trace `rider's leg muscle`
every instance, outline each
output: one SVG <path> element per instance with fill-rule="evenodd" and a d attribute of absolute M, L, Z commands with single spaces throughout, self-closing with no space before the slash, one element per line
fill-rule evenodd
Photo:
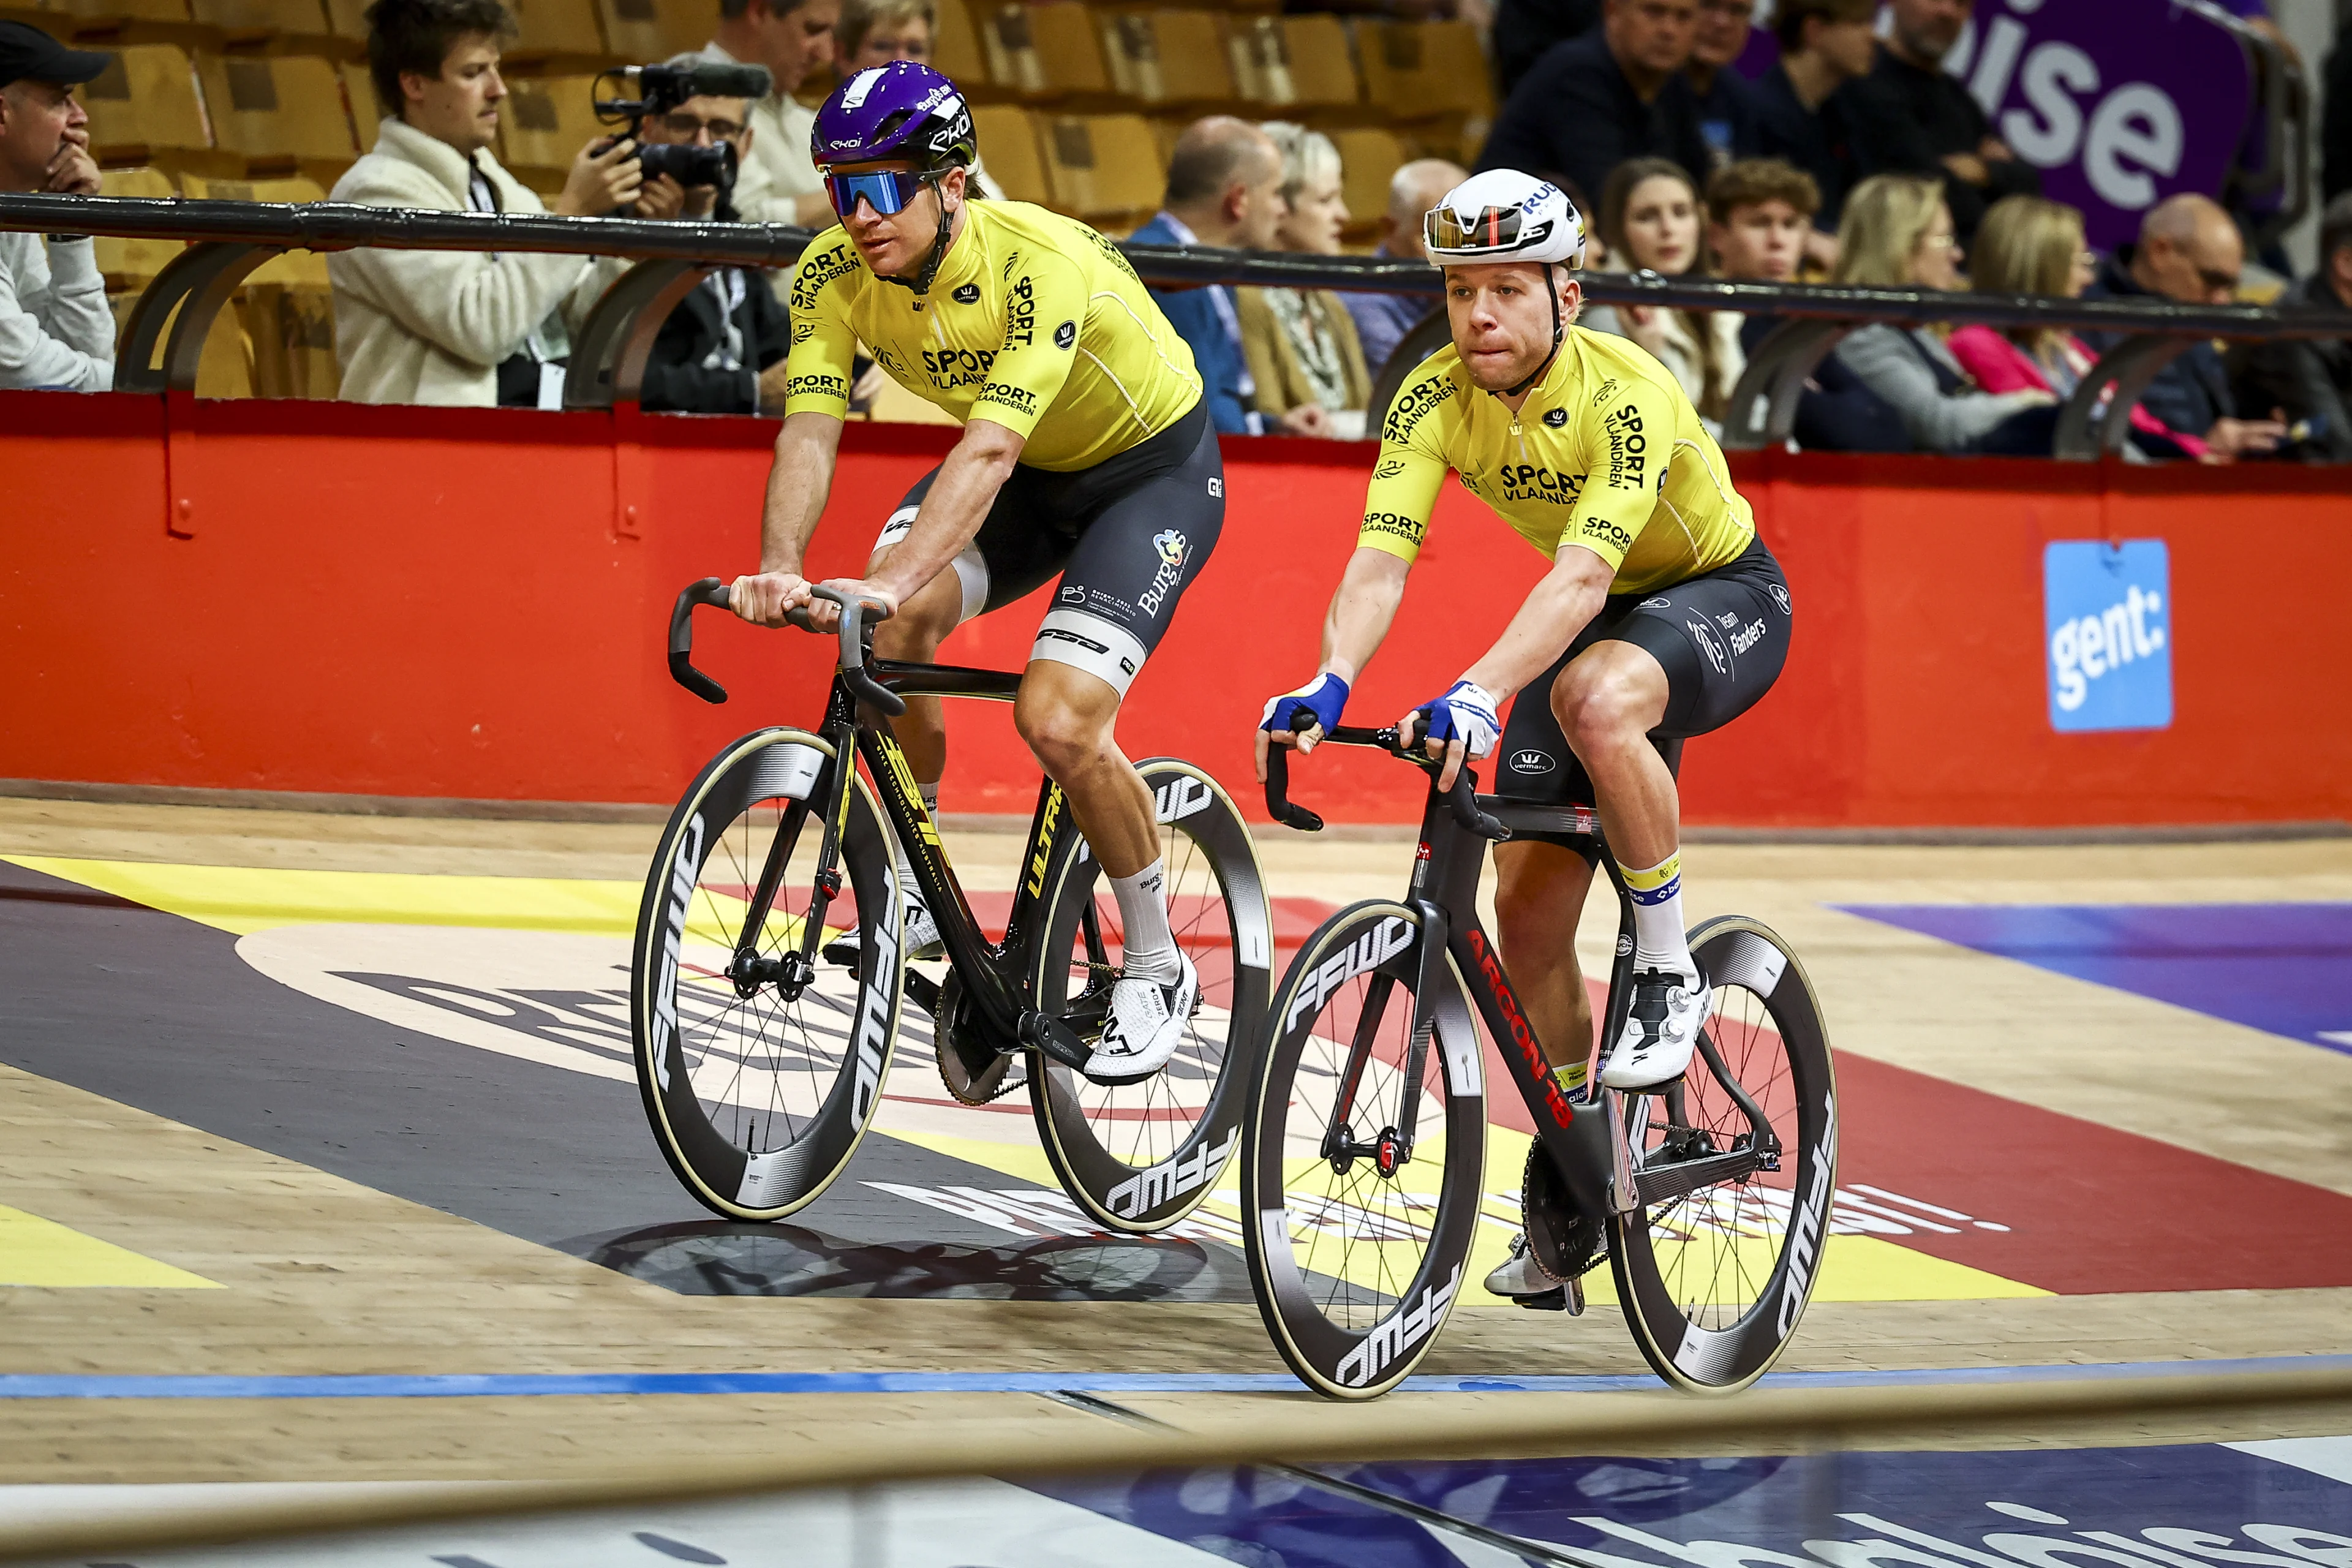
<path fill-rule="evenodd" d="M 1496 899 L 1499 943 L 1524 1012 L 1553 1067 L 1568 1066 L 1586 1060 L 1593 1040 L 1592 1010 L 1573 943 L 1592 877 L 1592 868 L 1580 853 L 1558 844 L 1530 840 L 1500 844 L 1494 850 L 1497 874 Z"/>
<path fill-rule="evenodd" d="M 1028 665 L 1014 706 L 1014 726 L 1045 771 L 1067 794 L 1078 823 L 1104 871 L 1112 878 L 1133 876 L 1160 855 L 1152 795 L 1113 739 L 1120 696 L 1108 681 L 1068 664 L 1041 658 Z"/>
<path fill-rule="evenodd" d="M 1622 864 L 1647 866 L 1662 861 L 1678 848 L 1679 798 L 1675 778 L 1648 736 L 1663 722 L 1669 695 L 1667 674 L 1653 654 L 1634 643 L 1602 639 L 1570 662 L 1552 686 L 1549 702 L 1568 742 L 1595 785 L 1597 805 L 1612 852 Z"/>

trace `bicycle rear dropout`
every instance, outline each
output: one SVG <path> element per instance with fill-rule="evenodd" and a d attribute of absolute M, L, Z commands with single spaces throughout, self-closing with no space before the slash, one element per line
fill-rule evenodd
<path fill-rule="evenodd" d="M 1395 1386 L 1422 1361 L 1463 1291 L 1478 1288 L 1473 1249 L 1497 1259 L 1517 1216 L 1485 1209 L 1488 1129 L 1475 1009 L 1533 1122 L 1519 1194 L 1530 1247 L 1558 1290 L 1520 1303 L 1581 1311 L 1584 1276 L 1605 1259 L 1633 1337 L 1660 1377 L 1682 1389 L 1725 1393 L 1753 1383 L 1785 1347 L 1811 1295 L 1826 1233 L 1837 1143 L 1832 1066 L 1817 1004 L 1801 963 L 1770 930 L 1741 916 L 1707 921 L 1690 933 L 1693 953 L 1716 992 L 1693 1066 L 1676 1081 L 1630 1094 L 1601 1089 L 1596 1043 L 1576 1093 L 1559 1086 L 1475 907 L 1486 844 L 1528 831 L 1601 841 L 1590 806 L 1540 806 L 1478 795 L 1469 769 L 1442 794 L 1433 763 L 1399 749 L 1396 731 L 1341 727 L 1323 743 L 1381 747 L 1425 769 L 1431 782 L 1408 898 L 1351 904 L 1318 929 L 1278 984 L 1243 1156 L 1247 1252 L 1259 1308 L 1279 1351 L 1307 1386 L 1336 1398 L 1368 1399 Z M 1622 919 L 1598 1041 L 1614 1040 L 1631 1005 L 1633 934 L 1631 900 L 1605 849 L 1598 855 L 1617 889 Z M 1287 801 L 1287 751 L 1270 751 L 1266 801 L 1277 821 L 1311 832 L 1321 819 Z"/>
<path fill-rule="evenodd" d="M 931 1058 L 951 1099 L 978 1106 L 1026 1086 L 1047 1157 L 1079 1210 L 1106 1229 L 1150 1232 L 1184 1218 L 1207 1196 L 1234 1152 L 1271 984 L 1271 916 L 1252 841 L 1237 809 L 1206 773 L 1174 758 L 1139 763 L 1162 826 L 1171 929 L 1200 973 L 1200 1001 L 1173 1061 L 1137 1082 L 1096 1082 L 1084 1075 L 1120 962 L 1118 910 L 1058 786 L 1043 785 L 999 942 L 983 932 L 887 721 L 913 695 L 1013 700 L 1018 673 L 871 659 L 864 607 L 816 589 L 842 610 L 841 658 L 819 728 L 761 728 L 723 747 L 684 794 L 657 847 L 640 912 L 631 988 L 638 1075 L 650 1123 L 672 1169 L 698 1201 L 730 1219 L 777 1220 L 812 1203 L 844 1168 L 875 1116 L 900 1041 Z M 943 982 L 909 968 L 902 931 L 907 900 L 893 864 L 903 854 L 938 925 L 950 965 Z M 708 578 L 680 595 L 671 622 L 670 668 L 678 682 L 711 702 L 726 692 L 691 664 L 691 609 L 726 604 L 724 586 Z"/>

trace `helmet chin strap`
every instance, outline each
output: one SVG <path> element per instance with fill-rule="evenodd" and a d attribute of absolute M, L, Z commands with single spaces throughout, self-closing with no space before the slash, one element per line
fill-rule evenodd
<path fill-rule="evenodd" d="M 905 288 L 917 296 L 925 296 L 943 262 L 951 239 L 951 223 L 939 183 L 940 175 L 926 176 L 926 182 L 938 200 L 940 214 L 936 236 L 926 260 L 912 280 L 893 275 L 885 275 L 882 280 Z"/>
<path fill-rule="evenodd" d="M 1557 288 L 1553 284 L 1552 263 L 1547 263 L 1545 273 L 1553 321 L 1553 331 L 1550 350 L 1536 369 L 1524 380 L 1496 396 L 1519 397 L 1545 375 L 1553 363 L 1564 338 L 1565 322 L 1561 315 Z"/>

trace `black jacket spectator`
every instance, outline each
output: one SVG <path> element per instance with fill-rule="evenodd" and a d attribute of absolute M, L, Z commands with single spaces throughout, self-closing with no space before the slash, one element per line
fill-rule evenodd
<path fill-rule="evenodd" d="M 2236 416 L 2224 361 L 2210 341 L 2200 339 L 2168 363 L 2145 390 L 2139 402 L 2169 430 L 2203 434 L 2212 428 L 2218 419 Z M 2084 299 L 2126 299 L 2168 304 L 2166 298 L 2141 288 L 2130 274 L 2132 246 L 2119 247 L 2103 262 L 2097 278 L 2084 291 Z M 2114 333 L 2084 333 L 2085 342 L 2104 354 L 2118 339 Z"/>
<path fill-rule="evenodd" d="M 1939 68 L 1923 68 L 1895 58 L 1882 44 L 1871 73 L 1841 88 L 1832 100 L 1841 103 L 1855 162 L 1854 179 L 1885 172 L 1942 177 L 1957 232 L 1964 244 L 1973 234 L 1988 205 L 2006 195 L 2040 194 L 2039 173 L 2020 162 L 1987 160 L 1988 184 L 1980 188 L 1953 174 L 1941 161 L 1951 154 L 1976 154 L 1991 130 L 1984 111 L 1960 80 Z"/>
<path fill-rule="evenodd" d="M 645 409 L 713 414 L 758 413 L 760 373 L 783 359 L 790 348 L 789 318 L 763 274 L 731 267 L 715 272 L 686 294 L 664 322 L 650 351 L 644 374 L 641 405 Z"/>
<path fill-rule="evenodd" d="M 1791 434 L 1801 448 L 1813 450 L 1890 453 L 1906 453 L 1916 449 L 1898 410 L 1865 385 L 1832 353 L 1822 360 L 1799 398 Z M 1778 317 L 1759 313 L 1747 316 L 1740 331 L 1742 347 L 1752 363 L 1763 340 L 1780 322 Z"/>
<path fill-rule="evenodd" d="M 1603 33 L 1599 29 L 1552 48 L 1523 78 L 1496 120 L 1479 160 L 1479 171 L 1504 166 L 1565 182 L 1587 195 L 1603 189 L 1610 172 L 1625 160 L 1639 156 L 1664 156 L 1682 165 L 1700 188 L 1714 165 L 1699 126 L 1696 99 L 1679 73 L 1669 77 L 1652 101 L 1644 105 L 1612 54 Z"/>
<path fill-rule="evenodd" d="M 1528 70 L 1555 45 L 1594 32 L 1602 19 L 1602 0 L 1499 0 L 1494 14 L 1492 42 L 1499 100 L 1507 100 Z"/>
<path fill-rule="evenodd" d="M 1713 163 L 1706 173 L 1738 160 L 1761 155 L 1753 84 L 1726 67 L 1717 70 L 1706 93 L 1694 92 L 1695 117 Z"/>
<path fill-rule="evenodd" d="M 2352 187 L 2352 27 L 2339 27 L 2336 40 L 2326 61 L 2323 121 L 2320 136 L 2322 202 L 2329 201 Z"/>
<path fill-rule="evenodd" d="M 1782 65 L 1776 61 L 1749 89 L 1758 142 L 1758 155 L 1782 160 L 1813 177 L 1822 203 L 1814 221 L 1819 227 L 1834 233 L 1846 193 L 1856 180 L 1852 141 L 1840 95 L 1832 93 L 1816 112 L 1806 108 Z"/>
<path fill-rule="evenodd" d="M 2352 342 L 2339 338 L 2251 342 L 2239 345 L 2228 355 L 2233 397 L 2240 405 L 2258 410 L 2282 409 L 2288 423 L 2309 421 L 2313 427 L 2307 439 L 2290 452 L 2307 462 L 2352 463 Z M 2347 308 L 2327 279 L 2327 259 L 2323 258 L 2321 272 L 2294 286 L 2277 303 L 2284 314 L 2305 308 L 2337 311 Z"/>

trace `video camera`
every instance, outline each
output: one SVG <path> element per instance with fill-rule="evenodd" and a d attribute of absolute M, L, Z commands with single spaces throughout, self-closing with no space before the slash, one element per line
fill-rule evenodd
<path fill-rule="evenodd" d="M 739 159 L 734 146 L 724 142 L 709 147 L 645 143 L 640 133 L 643 120 L 650 115 L 663 115 L 698 95 L 757 100 L 771 93 L 773 79 L 765 67 L 712 62 L 684 66 L 659 65 L 625 68 L 601 74 L 596 84 L 595 113 L 605 123 L 627 122 L 627 138 L 636 142 L 643 177 L 650 181 L 667 174 L 683 186 L 715 186 L 723 192 L 732 188 Z M 607 79 L 616 79 L 636 89 L 636 97 L 606 99 L 600 95 Z"/>

